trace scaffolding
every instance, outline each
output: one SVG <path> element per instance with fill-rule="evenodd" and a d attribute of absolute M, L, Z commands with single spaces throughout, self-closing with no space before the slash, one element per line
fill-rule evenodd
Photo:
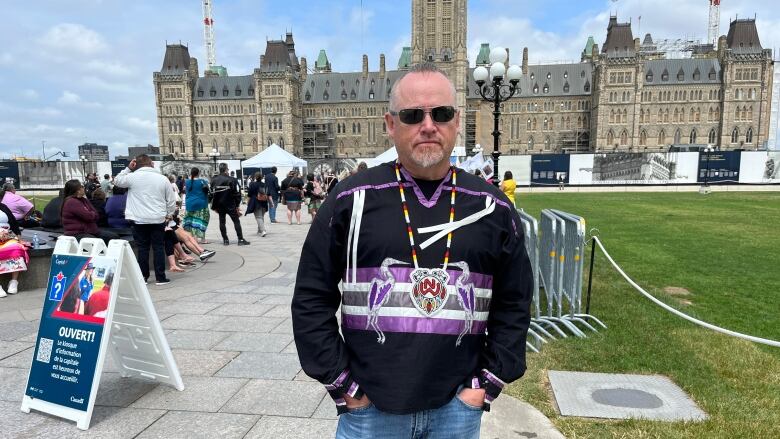
<path fill-rule="evenodd" d="M 333 131 L 333 120 L 329 117 L 324 118 L 308 118 L 304 120 L 303 127 L 303 149 L 301 158 L 306 159 L 322 159 L 335 157 L 335 137 Z"/>
<path fill-rule="evenodd" d="M 466 111 L 465 120 L 466 127 L 465 128 L 465 141 L 466 155 L 470 156 L 473 155 L 473 150 L 476 145 L 476 122 L 478 110 L 478 106 L 474 107 L 469 106 Z"/>

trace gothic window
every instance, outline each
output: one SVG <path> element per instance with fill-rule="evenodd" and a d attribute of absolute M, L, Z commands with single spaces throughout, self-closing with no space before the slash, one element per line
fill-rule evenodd
<path fill-rule="evenodd" d="M 665 69 L 662 73 L 661 77 L 662 81 L 667 82 L 669 78 L 669 74 L 667 70 Z"/>
<path fill-rule="evenodd" d="M 278 143 L 281 148 L 284 149 L 284 138 L 280 136 L 279 138 L 279 142 Z"/>
<path fill-rule="evenodd" d="M 197 92 L 198 97 L 202 97 L 204 96 L 204 92 L 203 90 L 199 88 Z"/>
<path fill-rule="evenodd" d="M 268 129 L 270 130 L 275 129 L 275 123 L 270 117 L 268 120 Z"/>
<path fill-rule="evenodd" d="M 198 140 L 197 147 L 197 152 L 199 153 L 203 153 L 203 144 L 201 140 Z"/>
<path fill-rule="evenodd" d="M 677 74 L 677 80 L 681 82 L 682 81 L 684 80 L 684 72 L 681 67 Z"/>
<path fill-rule="evenodd" d="M 708 143 L 712 145 L 716 144 L 716 131 L 714 128 L 710 130 L 708 137 Z"/>
<path fill-rule="evenodd" d="M 359 122 L 357 125 L 357 133 L 360 134 L 361 132 L 361 125 Z"/>
<path fill-rule="evenodd" d="M 538 84 L 535 84 L 533 88 L 533 92 L 534 94 L 538 94 L 539 88 Z"/>
<path fill-rule="evenodd" d="M 355 98 L 356 100 L 356 93 L 354 89 L 353 89 L 350 94 L 350 99 L 354 100 Z"/>
<path fill-rule="evenodd" d="M 548 71 L 546 77 L 548 80 L 551 79 L 551 73 L 549 72 Z"/>
<path fill-rule="evenodd" d="M 258 139 L 254 138 L 252 140 L 252 151 L 257 151 L 257 140 Z"/>
<path fill-rule="evenodd" d="M 693 74 L 693 80 L 698 81 L 700 80 L 700 72 L 698 68 L 697 67 Z"/>
<path fill-rule="evenodd" d="M 357 132 L 356 124 L 354 122 L 352 125 L 352 134 L 356 134 Z"/>
<path fill-rule="evenodd" d="M 689 139 L 689 144 L 695 144 L 697 139 L 697 131 L 694 129 L 693 129 L 690 134 Z"/>
<path fill-rule="evenodd" d="M 172 140 L 169 140 L 168 143 L 168 150 L 170 153 L 174 152 L 174 145 Z"/>
<path fill-rule="evenodd" d="M 533 71 L 530 75 L 530 79 L 533 80 L 534 80 L 535 75 L 534 75 Z"/>
<path fill-rule="evenodd" d="M 241 96 L 242 92 L 240 88 L 238 87 L 236 87 L 236 89 L 234 91 L 235 96 Z"/>
<path fill-rule="evenodd" d="M 228 87 L 224 87 L 222 91 L 222 95 L 223 97 L 227 97 L 229 94 L 229 90 L 226 88 Z"/>
<path fill-rule="evenodd" d="M 329 80 L 326 80 L 325 86 L 327 89 L 330 85 Z"/>
<path fill-rule="evenodd" d="M 746 133 L 745 140 L 746 143 L 751 144 L 753 143 L 753 130 L 751 126 L 747 131 Z"/>
<path fill-rule="evenodd" d="M 642 130 L 640 133 L 639 145 L 642 146 L 646 146 L 647 142 L 647 134 L 645 130 Z"/>
<path fill-rule="evenodd" d="M 544 150 L 549 151 L 551 148 L 551 141 L 549 136 L 546 136 L 544 142 Z"/>
<path fill-rule="evenodd" d="M 628 141 L 627 131 L 625 130 L 623 130 L 620 135 L 620 145 L 622 146 L 626 146 Z"/>
<path fill-rule="evenodd" d="M 370 90 L 368 95 L 369 99 L 374 99 L 375 95 L 373 90 Z"/>
<path fill-rule="evenodd" d="M 543 88 L 543 93 L 547 94 L 549 91 L 549 86 L 546 82 Z"/>
<path fill-rule="evenodd" d="M 614 138 L 614 134 L 612 130 L 610 130 L 607 134 L 607 145 L 611 146 L 613 144 Z"/>
<path fill-rule="evenodd" d="M 529 118 L 527 119 L 526 130 L 531 130 L 531 119 Z"/>
<path fill-rule="evenodd" d="M 658 136 L 657 143 L 660 147 L 661 146 L 665 145 L 666 141 L 665 132 L 663 129 L 659 132 Z"/>
<path fill-rule="evenodd" d="M 238 139 L 238 143 L 237 150 L 239 152 L 243 152 L 243 144 L 242 139 Z"/>
<path fill-rule="evenodd" d="M 347 98 L 347 94 L 345 90 L 342 90 L 341 95 L 341 99 L 344 100 Z"/>
<path fill-rule="evenodd" d="M 584 70 L 582 71 L 581 72 L 581 78 L 585 78 L 585 74 Z"/>
<path fill-rule="evenodd" d="M 307 90 L 305 94 L 305 99 L 306 101 L 310 101 L 311 99 L 311 93 Z"/>
<path fill-rule="evenodd" d="M 171 133 L 173 132 L 173 126 L 172 121 L 169 121 L 168 124 L 168 128 L 169 128 L 168 132 Z"/>
<path fill-rule="evenodd" d="M 622 123 L 627 123 L 627 111 L 628 110 L 624 109 L 622 115 Z"/>
<path fill-rule="evenodd" d="M 527 145 L 529 150 L 533 150 L 534 146 L 534 140 L 533 136 L 530 136 L 528 140 Z"/>
<path fill-rule="evenodd" d="M 735 127 L 732 132 L 731 137 L 731 143 L 737 143 L 739 136 L 739 129 L 736 127 Z"/>
<path fill-rule="evenodd" d="M 584 86 L 584 92 L 586 92 L 586 93 L 590 92 L 590 82 L 588 81 L 587 80 Z"/>
<path fill-rule="evenodd" d="M 680 144 L 681 142 L 681 131 L 679 128 L 675 131 L 674 138 L 674 143 L 676 144 Z"/>
<path fill-rule="evenodd" d="M 329 95 L 326 89 L 323 94 L 323 100 L 325 100 L 325 101 L 329 100 Z"/>
<path fill-rule="evenodd" d="M 564 93 L 569 93 L 569 88 L 570 90 L 569 84 L 567 81 L 564 85 L 563 89 Z"/>
<path fill-rule="evenodd" d="M 225 139 L 224 147 L 225 147 L 224 151 L 227 153 L 230 152 L 230 141 L 229 139 Z"/>
<path fill-rule="evenodd" d="M 650 83 L 653 82 L 653 73 L 650 69 L 646 75 L 646 82 Z"/>
<path fill-rule="evenodd" d="M 179 140 L 179 152 L 181 153 L 185 153 L 185 145 L 183 140 Z"/>
<path fill-rule="evenodd" d="M 565 80 L 566 79 L 568 78 L 568 73 L 569 72 L 565 71 L 563 76 Z"/>

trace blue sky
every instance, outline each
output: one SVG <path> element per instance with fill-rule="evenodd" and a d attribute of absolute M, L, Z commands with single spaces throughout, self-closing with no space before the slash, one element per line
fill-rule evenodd
<path fill-rule="evenodd" d="M 187 43 L 202 69 L 205 65 L 202 32 L 202 12 L 199 0 L 10 0 L 4 3 L 5 18 L 0 38 L 0 158 L 21 155 L 40 157 L 44 140 L 47 156 L 61 150 L 75 155 L 75 146 L 86 141 L 110 145 L 112 155 L 125 153 L 127 146 L 157 143 L 152 73 L 161 67 L 166 41 Z M 226 66 L 230 74 L 249 74 L 258 64 L 267 39 L 277 39 L 292 29 L 298 55 L 307 57 L 311 66 L 321 48 L 326 50 L 336 72 L 360 70 L 362 53 L 368 55 L 371 70 L 377 70 L 380 52 L 386 55 L 388 68 L 395 68 L 402 47 L 410 43 L 411 2 L 372 0 L 361 0 L 317 1 L 213 0 L 218 64 Z M 708 0 L 469 0 L 468 35 L 470 63 L 474 61 L 481 42 L 509 47 L 512 62 L 519 62 L 523 46 L 528 46 L 531 64 L 566 60 L 577 61 L 588 35 L 593 35 L 600 45 L 604 40 L 609 14 L 617 12 L 620 21 L 632 20 L 635 37 L 651 32 L 655 38 L 706 37 Z M 727 33 L 729 18 L 757 16 L 760 37 L 764 48 L 780 49 L 780 11 L 773 0 L 723 0 L 721 10 L 721 33 Z"/>

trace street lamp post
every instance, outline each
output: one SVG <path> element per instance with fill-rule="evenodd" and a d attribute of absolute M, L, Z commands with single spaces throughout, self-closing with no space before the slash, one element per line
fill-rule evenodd
<path fill-rule="evenodd" d="M 711 154 L 714 150 L 713 146 L 709 145 L 703 150 L 706 154 L 706 169 L 704 179 L 704 186 L 701 192 L 704 193 L 710 193 L 709 183 L 710 165 L 710 160 Z"/>
<path fill-rule="evenodd" d="M 518 65 L 513 65 L 506 69 L 507 54 L 505 48 L 497 47 L 490 51 L 489 59 L 491 64 L 490 69 L 483 66 L 477 67 L 473 73 L 474 79 L 479 88 L 479 94 L 485 100 L 494 104 L 494 128 L 492 133 L 494 141 L 494 149 L 492 153 L 494 168 L 493 173 L 495 186 L 499 185 L 499 179 L 500 135 L 499 124 L 501 112 L 500 107 L 501 103 L 506 101 L 521 90 L 517 86 L 522 74 L 522 70 Z M 509 84 L 503 80 L 508 79 Z"/>
<path fill-rule="evenodd" d="M 217 148 L 212 148 L 211 152 L 208 153 L 208 156 L 211 157 L 214 163 L 214 173 L 218 172 L 217 171 L 217 161 L 221 154 Z"/>

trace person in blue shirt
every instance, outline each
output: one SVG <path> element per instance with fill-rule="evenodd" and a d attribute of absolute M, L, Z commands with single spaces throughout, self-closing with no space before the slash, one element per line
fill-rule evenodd
<path fill-rule="evenodd" d="M 185 203 L 186 214 L 183 221 L 183 228 L 188 232 L 198 239 L 200 244 L 210 244 L 205 238 L 205 233 L 209 223 L 210 215 L 208 203 L 208 199 L 209 189 L 208 182 L 200 178 L 200 169 L 194 166 L 191 170 L 190 178 L 185 181 L 184 186 L 184 193 L 186 194 Z"/>
<path fill-rule="evenodd" d="M 79 288 L 81 295 L 81 301 L 86 303 L 92 291 L 93 286 L 93 282 L 92 277 L 94 266 L 90 262 L 86 268 L 83 276 L 79 283 Z"/>

